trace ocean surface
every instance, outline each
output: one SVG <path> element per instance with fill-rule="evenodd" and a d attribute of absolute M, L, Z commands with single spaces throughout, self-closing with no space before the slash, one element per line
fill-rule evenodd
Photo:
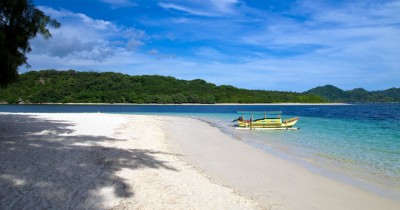
<path fill-rule="evenodd" d="M 277 156 L 300 164 L 312 171 L 332 178 L 391 198 L 400 199 L 400 103 L 395 103 L 382 104 L 327 105 L 0 105 L 0 112 L 20 112 L 61 113 L 83 113 L 92 112 L 130 114 L 152 114 L 182 116 L 200 119 L 207 122 L 211 125 L 219 128 L 227 134 L 239 140 Z M 301 129 L 295 131 L 262 131 L 234 130 L 232 120 L 240 116 L 236 111 L 283 111 L 283 118 L 299 116 L 301 120 L 295 125 Z"/>

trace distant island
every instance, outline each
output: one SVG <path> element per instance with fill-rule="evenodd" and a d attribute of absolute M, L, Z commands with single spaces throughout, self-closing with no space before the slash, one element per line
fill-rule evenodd
<path fill-rule="evenodd" d="M 200 79 L 190 80 L 181 80 L 171 77 L 152 75 L 132 76 L 120 73 L 108 72 L 101 73 L 95 72 L 81 72 L 72 70 L 66 71 L 48 70 L 30 71 L 20 75 L 18 81 L 5 88 L 0 89 L 0 102 L 9 104 L 28 103 L 36 104 L 43 103 L 111 103 L 164 104 L 181 104 L 185 103 L 202 104 L 229 103 L 315 103 L 342 102 L 400 102 L 400 88 L 393 88 L 382 91 L 367 91 L 361 88 L 348 91 L 344 91 L 331 85 L 317 87 L 302 93 L 278 91 L 254 90 L 241 89 L 228 85 L 222 85 L 218 86 Z"/>
<path fill-rule="evenodd" d="M 389 102 L 400 102 L 400 88 L 391 88 L 386 90 L 376 91 L 368 91 L 362 88 L 357 88 L 350 90 L 345 91 L 332 85 L 326 85 L 324 86 L 320 86 L 309 90 L 303 93 L 309 94 L 313 94 L 321 97 L 330 102 L 336 102 L 359 103 L 363 103 L 382 102 L 380 103 Z"/>

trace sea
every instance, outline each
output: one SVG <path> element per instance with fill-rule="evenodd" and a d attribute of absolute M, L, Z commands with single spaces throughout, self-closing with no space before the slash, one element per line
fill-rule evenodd
<path fill-rule="evenodd" d="M 380 103 L 376 104 L 319 105 L 0 105 L 0 112 L 27 113 L 101 113 L 157 115 L 180 116 L 198 119 L 218 128 L 227 135 L 232 136 L 234 141 L 240 141 L 276 156 L 301 165 L 309 170 L 342 182 L 391 198 L 400 199 L 400 103 Z M 234 129 L 232 120 L 241 116 L 237 111 L 282 111 L 282 118 L 301 117 L 296 126 L 300 130 L 240 130 Z"/>

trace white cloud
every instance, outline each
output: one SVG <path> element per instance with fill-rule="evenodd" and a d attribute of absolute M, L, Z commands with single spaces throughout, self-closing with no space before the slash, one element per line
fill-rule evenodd
<path fill-rule="evenodd" d="M 44 40 L 40 37 L 37 37 L 30 42 L 33 50 L 31 54 L 37 54 L 53 56 L 58 58 L 71 60 L 78 59 L 83 59 L 99 61 L 104 61 L 109 57 L 114 55 L 116 49 L 122 48 L 128 51 L 134 51 L 146 44 L 144 42 L 147 38 L 144 31 L 133 28 L 126 28 L 104 20 L 94 19 L 84 14 L 71 12 L 66 10 L 57 10 L 46 7 L 40 7 L 40 9 L 53 18 L 57 19 L 63 25 L 58 29 L 50 29 L 53 36 L 50 40 Z M 33 62 L 30 56 L 28 62 Z"/>
<path fill-rule="evenodd" d="M 160 61 L 162 59 L 175 59 L 176 57 L 176 55 L 174 54 L 168 54 L 160 53 L 159 51 L 155 49 L 152 49 L 148 51 L 147 50 L 147 54 L 155 57 L 157 61 Z M 168 76 L 170 76 L 169 74 Z"/>
<path fill-rule="evenodd" d="M 168 63 L 168 60 L 176 57 L 176 54 L 169 54 L 161 53 L 154 49 L 148 53 L 142 53 L 136 50 L 144 45 L 148 38 L 145 31 L 134 28 L 128 28 L 120 26 L 108 21 L 94 19 L 84 14 L 71 12 L 66 10 L 57 10 L 46 7 L 40 7 L 42 11 L 61 22 L 62 28 L 51 30 L 53 37 L 48 40 L 38 37 L 31 40 L 32 52 L 28 54 L 28 61 L 31 65 L 33 69 L 47 69 L 51 68 L 63 70 L 69 69 L 82 70 L 109 71 L 115 71 L 127 73 L 148 74 L 153 74 L 158 72 L 157 67 L 150 67 L 155 63 Z M 22 66 L 20 70 L 23 72 L 29 70 Z M 137 69 L 137 72 L 133 72 L 132 69 Z"/>
<path fill-rule="evenodd" d="M 128 7 L 137 6 L 137 4 L 131 1 L 127 0 L 101 0 L 102 2 L 107 3 L 111 5 L 112 5 L 113 8 Z"/>
<path fill-rule="evenodd" d="M 210 4 L 215 6 L 216 9 L 224 13 L 228 13 L 227 14 L 235 12 L 233 6 L 240 2 L 237 1 L 239 0 L 209 0 Z"/>
<path fill-rule="evenodd" d="M 370 26 L 388 24 L 397 24 L 400 20 L 400 1 L 350 1 L 345 1 L 339 5 L 332 5 L 322 1 L 315 1 L 303 0 L 299 2 L 296 12 L 297 13 L 310 15 L 311 19 L 310 24 L 315 25 L 320 25 L 327 24 L 335 26 L 349 27 L 356 26 Z"/>
<path fill-rule="evenodd" d="M 210 47 L 202 47 L 195 50 L 195 52 L 196 55 L 202 56 L 210 58 L 219 59 L 224 56 L 222 53 L 215 49 Z"/>
<path fill-rule="evenodd" d="M 145 45 L 143 41 L 142 40 L 146 39 L 146 36 L 144 31 L 131 28 L 123 31 L 123 37 L 124 37 L 128 40 L 126 44 L 126 49 L 130 51 L 134 51 L 138 49 L 140 47 L 144 45 Z"/>
<path fill-rule="evenodd" d="M 213 16 L 217 16 L 217 14 L 216 13 L 200 10 L 187 7 L 172 3 L 159 3 L 159 6 L 165 9 L 171 9 L 176 10 L 187 13 L 194 15 L 204 16 L 208 16 L 212 17 Z"/>
<path fill-rule="evenodd" d="M 98 39 L 103 39 L 111 36 L 124 29 L 109 21 L 94 19 L 84 14 L 80 13 L 74 13 L 70 11 L 62 9 L 60 10 L 56 10 L 52 8 L 46 7 L 39 7 L 39 9 L 58 21 L 62 23 L 61 28 L 55 30 L 51 30 L 51 33 L 56 36 L 61 33 L 67 37 L 77 36 L 81 40 L 88 41 L 92 41 Z"/>
<path fill-rule="evenodd" d="M 152 49 L 147 52 L 147 53 L 151 55 L 158 55 L 159 53 L 156 49 Z"/>
<path fill-rule="evenodd" d="M 165 9 L 180 11 L 188 14 L 200 16 L 215 17 L 221 16 L 232 15 L 236 13 L 235 6 L 240 2 L 237 0 L 189 0 L 187 1 L 172 1 L 168 2 L 164 1 L 159 3 L 159 6 Z"/>
<path fill-rule="evenodd" d="M 129 39 L 126 45 L 126 49 L 129 51 L 135 51 L 140 47 L 144 45 L 144 43 L 143 42 L 136 39 Z"/>
<path fill-rule="evenodd" d="M 40 38 L 36 38 L 31 44 L 36 53 L 45 54 L 49 54 L 49 55 L 61 58 L 72 55 L 75 53 L 86 51 L 90 52 L 101 43 L 93 42 L 83 42 L 75 36 L 71 37 L 66 37 L 60 33 L 59 35 L 52 37 L 51 41 Z"/>

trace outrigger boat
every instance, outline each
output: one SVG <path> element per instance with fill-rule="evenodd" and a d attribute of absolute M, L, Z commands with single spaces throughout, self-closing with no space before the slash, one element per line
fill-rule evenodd
<path fill-rule="evenodd" d="M 242 116 L 234 120 L 231 121 L 234 122 L 238 122 L 235 126 L 236 129 L 255 129 L 278 130 L 295 130 L 299 129 L 297 127 L 293 127 L 299 119 L 299 117 L 291 118 L 283 120 L 282 120 L 281 116 L 282 112 L 280 111 L 272 111 L 274 112 L 269 111 L 259 112 L 243 111 L 239 111 L 238 114 L 242 114 Z M 251 118 L 249 120 L 245 120 L 245 114 L 251 114 Z M 256 115 L 263 115 L 263 118 L 258 119 L 254 119 L 255 114 Z"/>

